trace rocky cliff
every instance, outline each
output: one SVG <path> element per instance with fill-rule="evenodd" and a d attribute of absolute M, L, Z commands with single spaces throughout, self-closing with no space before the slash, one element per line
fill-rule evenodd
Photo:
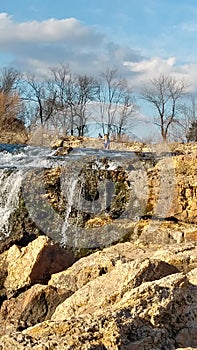
<path fill-rule="evenodd" d="M 112 183 L 116 190 L 113 195 L 113 202 L 109 203 L 107 213 L 102 210 L 88 216 L 81 211 L 79 225 L 84 235 L 83 240 L 90 246 L 72 246 L 60 244 L 54 235 L 43 234 L 30 219 L 24 203 L 20 201 L 20 206 L 13 216 L 13 236 L 5 238 L 1 245 L 0 264 L 0 337 L 0 350 L 26 349 L 45 350 L 79 350 L 95 349 L 124 350 L 166 350 L 197 349 L 197 221 L 196 147 L 184 149 L 182 145 L 176 145 L 171 155 L 157 156 L 149 161 L 138 153 L 132 169 L 125 161 L 126 168 L 111 169 L 106 159 L 103 166 L 95 170 L 94 160 L 92 166 L 82 168 L 84 198 L 91 200 L 98 197 L 98 183 L 106 180 Z M 45 186 L 44 196 L 59 216 L 64 218 L 64 208 L 68 204 L 66 199 L 60 192 L 60 179 L 62 175 L 62 169 L 58 167 L 54 169 L 45 169 L 42 175 Z M 76 226 L 76 214 L 74 210 L 70 218 L 71 226 L 70 239 L 74 237 L 75 232 L 72 228 Z M 92 240 L 99 245 L 91 245 Z M 132 213 L 130 218 L 127 211 Z"/>

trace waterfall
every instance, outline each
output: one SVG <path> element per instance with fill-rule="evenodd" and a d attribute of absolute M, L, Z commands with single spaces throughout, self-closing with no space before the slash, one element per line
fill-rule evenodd
<path fill-rule="evenodd" d="M 65 181 L 61 184 L 61 186 L 64 194 L 66 195 L 67 199 L 67 205 L 66 212 L 63 223 L 61 233 L 62 239 L 61 243 L 66 246 L 67 240 L 66 232 L 69 226 L 69 217 L 71 213 L 73 204 L 76 202 L 76 187 L 78 183 L 78 177 L 71 177 Z"/>
<path fill-rule="evenodd" d="M 87 221 L 101 216 L 106 217 L 111 216 L 113 220 L 132 220 L 140 217 L 146 208 L 148 193 L 147 168 L 155 162 L 155 153 L 137 155 L 133 152 L 107 151 L 92 149 L 75 149 L 69 155 L 61 156 L 55 156 L 49 147 L 28 146 L 0 145 L 0 237 L 7 237 L 16 232 L 13 220 L 17 221 L 19 213 L 25 214 L 22 218 L 24 225 L 19 226 L 23 232 L 30 232 L 36 229 L 66 246 L 83 247 L 97 246 L 101 244 L 118 239 L 118 235 L 122 235 L 124 231 L 121 227 L 121 232 L 107 227 L 104 236 L 101 232 L 106 228 L 98 229 L 98 234 L 93 235 L 97 228 L 89 230 L 89 226 L 85 226 Z M 52 170 L 50 181 L 45 183 L 45 170 Z M 164 193 L 166 182 L 164 181 Z M 62 170 L 56 172 L 58 168 Z M 25 209 L 23 213 L 23 204 Z"/>
<path fill-rule="evenodd" d="M 4 235 L 5 236 L 9 236 L 9 220 L 10 216 L 18 206 L 19 193 L 21 186 L 23 175 L 22 170 L 0 169 L 0 233 Z"/>

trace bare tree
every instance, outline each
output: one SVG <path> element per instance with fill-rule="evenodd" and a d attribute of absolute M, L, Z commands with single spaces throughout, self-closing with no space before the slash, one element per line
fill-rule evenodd
<path fill-rule="evenodd" d="M 74 113 L 73 109 L 74 91 L 74 83 L 70 68 L 68 65 L 60 64 L 59 66 L 55 66 L 51 68 L 52 79 L 54 82 L 54 88 L 56 89 L 57 95 L 56 106 L 57 104 L 57 113 L 55 118 L 53 122 L 66 133 L 69 129 L 72 136 L 73 135 L 74 129 Z"/>
<path fill-rule="evenodd" d="M 73 75 L 68 65 L 60 65 L 51 69 L 52 75 L 54 79 L 55 84 L 57 93 L 57 103 L 61 116 L 64 116 L 64 120 L 67 125 L 71 135 L 73 135 L 75 130 L 77 130 L 79 136 L 83 136 L 84 132 L 90 112 L 87 107 L 88 103 L 93 100 L 97 84 L 94 78 L 90 77 L 86 75 Z"/>
<path fill-rule="evenodd" d="M 7 129 L 11 128 L 13 123 L 17 124 L 17 119 L 20 119 L 20 113 L 22 109 L 22 103 L 19 90 L 21 77 L 21 73 L 17 70 L 15 68 L 9 67 L 8 68 L 4 67 L 1 71 L 0 78 L 0 118 L 1 128 Z"/>
<path fill-rule="evenodd" d="M 112 126 L 115 122 L 115 116 L 117 109 L 119 102 L 120 104 L 121 94 L 121 89 L 123 82 L 118 76 L 118 71 L 117 67 L 113 67 L 112 69 L 108 69 L 104 72 L 101 73 L 101 80 L 99 86 L 97 95 L 99 104 L 101 120 L 102 125 L 103 133 L 105 133 L 105 124 L 107 124 L 107 133 L 110 134 Z"/>
<path fill-rule="evenodd" d="M 117 115 L 115 121 L 115 123 L 117 131 L 117 137 L 120 139 L 125 132 L 129 129 L 130 129 L 134 122 L 134 117 L 135 113 L 138 109 L 137 104 L 136 106 L 134 95 L 133 97 L 133 92 L 125 83 L 125 86 L 123 86 L 121 102 L 118 107 L 117 111 Z"/>
<path fill-rule="evenodd" d="M 53 114 L 56 109 L 56 97 L 57 93 L 56 91 L 51 84 L 51 81 L 46 79 L 41 79 L 43 78 L 38 79 L 35 75 L 31 74 L 33 75 L 27 75 L 26 78 L 28 87 L 26 91 L 26 95 L 24 99 L 30 103 L 32 107 L 32 103 L 34 103 L 34 107 L 35 118 L 39 120 L 39 122 L 43 127 Z"/>
<path fill-rule="evenodd" d="M 20 79 L 21 79 L 21 75 L 20 71 L 12 67 L 4 67 L 1 72 L 0 79 L 0 92 L 8 95 L 13 93 L 13 91 L 17 91 L 16 90 L 19 85 Z"/>
<path fill-rule="evenodd" d="M 159 126 L 163 140 L 166 142 L 169 131 L 169 129 L 173 122 L 177 121 L 179 117 L 180 111 L 180 107 L 179 102 L 186 92 L 187 87 L 184 81 L 179 80 L 170 76 L 166 76 L 162 74 L 157 78 L 150 80 L 148 85 L 143 88 L 142 91 L 141 98 L 150 103 L 157 113 L 154 123 Z"/>
<path fill-rule="evenodd" d="M 181 138 L 184 142 L 185 140 L 188 142 L 193 141 L 197 142 L 197 106 L 196 99 L 194 95 L 190 95 L 185 104 L 182 105 L 182 117 L 180 121 L 178 123 L 178 127 L 179 133 L 181 136 Z"/>
<path fill-rule="evenodd" d="M 186 100 L 185 100 L 183 104 L 180 105 L 180 118 L 173 123 L 171 132 L 173 140 L 180 142 L 190 141 L 194 141 L 197 137 L 197 132 L 196 128 L 197 122 L 197 108 L 196 99 L 194 95 L 188 95 Z"/>
<path fill-rule="evenodd" d="M 115 129 L 119 137 L 121 136 L 123 129 L 126 125 L 131 125 L 131 116 L 133 116 L 134 111 L 136 108 L 134 101 L 133 92 L 128 86 L 127 81 L 119 76 L 117 67 L 107 70 L 101 74 L 101 79 L 100 79 L 97 91 L 97 98 L 98 102 L 97 105 L 99 109 L 99 115 L 102 128 L 104 133 L 110 134 Z M 107 131 L 105 126 L 107 125 Z"/>
<path fill-rule="evenodd" d="M 1 122 L 6 119 L 9 121 L 9 119 L 17 118 L 20 108 L 20 97 L 16 93 L 11 95 L 0 92 L 0 118 Z"/>
<path fill-rule="evenodd" d="M 188 131 L 186 135 L 187 141 L 188 142 L 197 142 L 197 121 L 193 121 L 191 124 L 191 126 L 190 126 Z"/>
<path fill-rule="evenodd" d="M 88 109 L 88 106 L 89 102 L 93 101 L 96 95 L 98 84 L 97 86 L 97 82 L 93 77 L 89 77 L 86 75 L 78 75 L 76 78 L 76 99 L 74 103 L 75 108 L 76 120 L 75 124 L 78 131 L 78 135 L 80 136 L 84 136 L 84 133 L 87 122 L 91 114 L 90 109 Z"/>

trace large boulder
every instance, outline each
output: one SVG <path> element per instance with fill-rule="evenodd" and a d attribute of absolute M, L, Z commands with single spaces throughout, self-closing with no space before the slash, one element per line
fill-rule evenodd
<path fill-rule="evenodd" d="M 45 320 L 49 319 L 54 312 L 57 305 L 61 303 L 67 296 L 67 295 L 57 292 L 57 290 L 51 286 L 35 284 L 35 285 L 15 298 L 12 298 L 3 302 L 0 312 L 0 323 L 1 325 L 0 334 L 10 334 L 14 331 L 21 330 L 34 325 Z"/>
<path fill-rule="evenodd" d="M 60 248 L 58 245 L 53 243 L 48 237 L 44 236 L 39 236 L 38 238 L 31 242 L 25 247 L 21 247 L 14 245 L 8 250 L 7 255 L 6 261 L 7 265 L 7 275 L 4 282 L 4 287 L 6 290 L 7 296 L 10 297 L 18 293 L 22 290 L 26 289 L 32 285 L 38 283 L 46 284 L 50 278 L 51 274 L 62 270 L 70 266 L 74 261 L 73 254 L 65 250 Z"/>
<path fill-rule="evenodd" d="M 52 320 L 58 321 L 67 319 L 73 315 L 77 316 L 94 312 L 100 309 L 104 309 L 120 301 L 124 294 L 128 291 L 139 286 L 144 282 L 154 280 L 177 272 L 178 270 L 173 266 L 161 261 L 154 261 L 147 259 L 144 262 L 136 260 L 135 262 L 125 263 L 120 262 L 112 271 L 89 282 L 77 291 L 70 297 L 66 299 L 63 303 L 59 305 L 52 316 Z"/>
<path fill-rule="evenodd" d="M 2 326 L 2 336 L 0 342 L 0 350 L 23 349 L 47 349 L 66 350 L 70 349 L 83 350 L 91 349 L 140 350 L 175 350 L 176 348 L 197 347 L 196 332 L 197 317 L 196 246 L 191 244 L 177 244 L 172 246 L 143 248 L 128 242 L 118 244 L 79 260 L 66 270 L 52 275 L 48 285 L 35 284 L 26 286 L 26 291 L 19 290 L 15 296 L 3 302 L 0 314 L 0 319 Z"/>
<path fill-rule="evenodd" d="M 100 276 L 105 275 L 111 271 L 119 264 L 124 263 L 135 260 L 137 256 L 143 260 L 149 255 L 149 250 L 145 251 L 142 249 L 137 247 L 133 244 L 129 242 L 120 243 L 113 246 L 94 253 L 86 257 L 82 258 L 76 262 L 69 268 L 65 270 L 58 273 L 52 275 L 50 280 L 49 280 L 48 284 L 54 287 L 68 292 L 72 294 L 76 291 L 81 288 L 89 282 L 95 279 Z"/>
<path fill-rule="evenodd" d="M 138 286 L 127 291 L 118 302 L 109 304 L 105 310 L 98 308 L 80 316 L 72 315 L 64 320 L 54 321 L 45 321 L 23 331 L 2 337 L 0 343 L 2 350 L 21 349 L 50 349 L 63 350 L 74 349 L 78 350 L 103 349 L 126 350 L 130 349 L 141 350 L 174 350 L 178 347 L 197 347 L 195 331 L 197 316 L 197 311 L 195 306 L 197 301 L 197 287 L 190 284 L 186 276 L 182 273 L 176 273 L 169 276 L 153 281 L 145 282 Z M 192 336 L 188 338 L 183 336 L 187 334 Z"/>
<path fill-rule="evenodd" d="M 146 212 L 151 215 L 162 215 L 162 211 L 164 212 L 164 216 L 173 217 L 181 221 L 197 224 L 197 186 L 196 179 L 197 165 L 196 158 L 197 160 L 196 151 L 194 153 L 166 158 L 163 159 L 158 162 L 155 167 L 148 169 L 149 187 L 150 193 L 147 204 Z M 166 203 L 168 203 L 168 207 L 164 208 Z M 158 202 L 161 202 L 160 206 L 158 206 Z"/>

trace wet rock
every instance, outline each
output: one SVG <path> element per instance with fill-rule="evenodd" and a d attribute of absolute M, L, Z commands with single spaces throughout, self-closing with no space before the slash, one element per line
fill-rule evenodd
<path fill-rule="evenodd" d="M 94 201 L 98 195 L 97 181 L 99 175 L 105 179 L 109 178 L 117 186 L 116 201 L 111 204 L 111 212 L 97 214 L 80 221 L 85 229 L 84 242 L 88 235 L 91 242 L 98 242 L 98 246 L 94 246 L 95 250 L 117 242 L 125 242 L 106 248 L 76 262 L 71 254 L 68 264 L 67 253 L 59 248 L 47 238 L 42 236 L 25 243 L 22 236 L 21 245 L 14 245 L 0 256 L 2 305 L 0 313 L 0 322 L 2 330 L 0 349 L 4 350 L 27 349 L 85 350 L 89 349 L 140 350 L 158 350 L 193 349 L 197 348 L 197 294 L 196 199 L 196 153 L 181 154 L 182 150 L 172 159 L 171 168 L 167 167 L 168 159 L 157 163 L 147 170 L 149 185 L 148 202 L 143 215 L 135 220 L 120 216 L 125 209 L 129 187 L 128 181 L 133 181 L 134 173 L 128 179 L 123 171 L 107 171 L 108 161 L 103 162 L 103 169 L 97 169 L 96 178 L 91 169 L 83 168 L 86 188 L 83 193 L 85 200 Z M 53 208 L 59 212 L 59 207 L 66 206 L 66 202 L 60 195 L 60 186 L 61 168 L 46 170 L 44 173 L 46 196 Z M 166 203 L 168 194 L 171 188 L 171 171 L 174 171 L 175 181 L 171 205 L 165 209 L 165 217 L 159 217 L 154 213 L 158 203 L 159 195 L 162 203 Z M 169 181 L 161 194 L 158 189 L 162 180 L 161 167 Z M 72 243 L 74 232 L 71 226 L 70 238 Z M 118 197 L 118 188 L 122 189 L 123 196 Z M 93 250 L 87 248 L 85 254 L 90 254 Z M 143 176 L 140 189 L 144 189 Z"/>
<path fill-rule="evenodd" d="M 67 136 L 63 137 L 56 138 L 50 143 L 50 147 L 55 150 L 56 149 L 58 150 L 59 148 L 66 151 L 66 149 L 79 147 L 86 138 L 80 137 L 70 136 Z"/>
<path fill-rule="evenodd" d="M 182 329 L 181 329 L 176 338 L 176 342 L 177 346 L 185 348 L 190 347 L 197 347 L 197 325 L 192 322 L 188 322 L 188 325 Z"/>
<path fill-rule="evenodd" d="M 69 148 L 69 147 L 73 148 L 77 148 L 81 146 L 82 144 L 82 139 L 74 138 L 68 140 L 64 140 L 63 144 L 63 148 Z"/>
<path fill-rule="evenodd" d="M 60 156 L 69 154 L 73 149 L 73 148 L 69 146 L 70 147 L 58 147 L 56 151 L 53 155 L 56 156 Z"/>
<path fill-rule="evenodd" d="M 58 138 L 54 140 L 53 141 L 51 144 L 51 148 L 54 149 L 58 149 L 58 148 L 63 146 L 64 138 L 62 137 L 63 138 Z"/>
<path fill-rule="evenodd" d="M 91 219 L 88 220 L 85 224 L 85 228 L 102 227 L 102 226 L 110 223 L 111 221 L 112 223 L 112 218 L 109 216 L 101 216 L 99 217 L 95 217 Z"/>

